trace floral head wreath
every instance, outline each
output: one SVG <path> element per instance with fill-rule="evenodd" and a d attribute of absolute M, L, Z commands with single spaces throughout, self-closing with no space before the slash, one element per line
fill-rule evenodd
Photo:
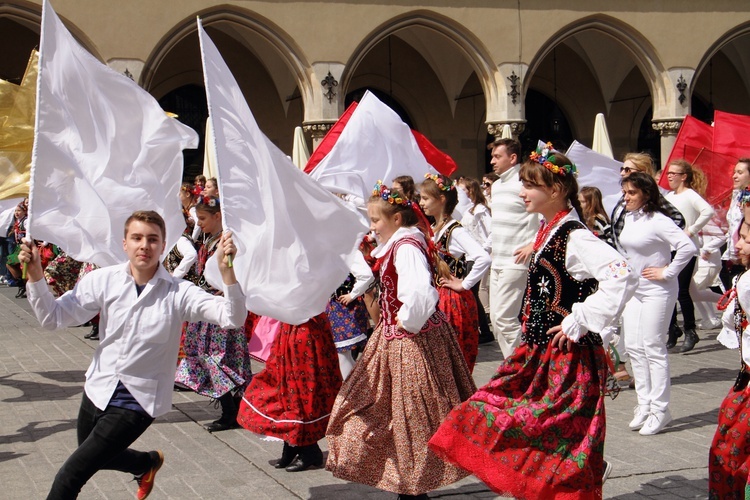
<path fill-rule="evenodd" d="M 212 208 L 219 207 L 220 203 L 219 198 L 215 197 L 207 196 L 198 196 L 197 203 L 199 205 L 205 205 Z"/>
<path fill-rule="evenodd" d="M 446 192 L 451 190 L 455 190 L 455 183 L 448 178 L 444 178 L 438 175 L 434 174 L 426 173 L 424 177 L 426 179 L 430 179 L 435 182 L 439 189 Z"/>
<path fill-rule="evenodd" d="M 577 176 L 578 173 L 575 164 L 564 165 L 560 166 L 554 164 L 555 157 L 554 155 L 555 151 L 551 142 L 547 142 L 543 147 L 538 147 L 535 151 L 530 154 L 529 158 L 534 161 L 540 164 L 552 172 L 552 173 L 562 175 L 562 176 L 569 175 Z"/>
<path fill-rule="evenodd" d="M 745 188 L 739 192 L 739 194 L 737 198 L 737 202 L 741 207 L 745 207 L 750 206 L 750 190 L 749 188 Z"/>
<path fill-rule="evenodd" d="M 412 206 L 412 202 L 404 197 L 399 191 L 391 191 L 387 186 L 383 184 L 382 180 L 378 180 L 373 189 L 373 195 L 381 198 L 391 204 L 402 205 L 408 207 Z"/>

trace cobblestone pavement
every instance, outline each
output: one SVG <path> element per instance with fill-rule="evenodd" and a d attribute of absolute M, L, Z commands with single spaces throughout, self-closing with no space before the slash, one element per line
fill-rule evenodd
<path fill-rule="evenodd" d="M 88 328 L 73 328 L 56 332 L 44 332 L 30 314 L 27 300 L 13 298 L 17 289 L 2 287 L 0 291 L 0 464 L 1 499 L 24 499 L 45 498 L 55 472 L 76 446 L 75 423 L 86 369 L 96 343 L 82 339 Z M 614 463 L 614 470 L 604 489 L 604 498 L 625 500 L 647 498 L 707 498 L 707 457 L 721 401 L 733 382 L 739 362 L 737 352 L 725 349 L 714 340 L 718 331 L 700 331 L 701 342 L 688 354 L 671 353 L 673 423 L 660 435 L 645 437 L 627 429 L 635 401 L 634 390 L 623 390 L 616 400 L 607 400 L 607 422 L 606 459 Z M 150 499 L 200 499 L 395 499 L 396 495 L 336 479 L 323 469 L 294 473 L 276 470 L 267 462 L 280 456 L 281 443 L 264 440 L 242 429 L 209 434 L 201 425 L 218 418 L 219 412 L 203 397 L 187 392 L 174 393 L 173 410 L 157 420 L 133 446 L 141 450 L 163 449 L 166 459 Z M 131 476 L 113 471 L 101 471 L 84 487 L 80 499 L 131 499 L 137 488 Z M 498 498 L 483 483 L 472 477 L 430 494 L 430 498 L 457 499 Z M 480 357 L 474 373 L 478 386 L 488 381 L 502 357 L 497 346 L 480 346 Z M 263 366 L 255 363 L 254 372 Z"/>

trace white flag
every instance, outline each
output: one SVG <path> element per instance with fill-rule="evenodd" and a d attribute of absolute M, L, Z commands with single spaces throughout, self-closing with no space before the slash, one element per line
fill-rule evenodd
<path fill-rule="evenodd" d="M 234 270 L 247 298 L 246 306 L 252 312 L 291 324 L 299 324 L 324 311 L 331 294 L 342 284 L 349 272 L 345 259 L 356 247 L 367 228 L 342 202 L 298 169 L 260 130 L 233 75 L 198 20 L 198 26 L 209 112 L 215 138 L 218 177 L 224 228 L 232 231 L 238 251 L 234 264 Z M 207 265 L 207 279 L 215 284 L 218 267 L 212 258 Z"/>
<path fill-rule="evenodd" d="M 76 260 L 107 266 L 127 260 L 122 245 L 124 221 L 136 210 L 155 210 L 163 216 L 167 225 L 167 249 L 176 242 L 185 227 L 178 196 L 182 173 L 182 149 L 197 147 L 198 137 L 195 131 L 167 116 L 152 96 L 128 78 L 102 64 L 77 43 L 45 0 L 42 19 L 35 140 L 33 152 L 29 218 L 30 237 L 55 243 Z"/>
<path fill-rule="evenodd" d="M 375 183 L 380 179 L 388 186 L 396 176 L 410 175 L 416 183 L 421 183 L 425 173 L 436 173 L 435 169 L 428 164 L 407 124 L 390 108 L 368 91 L 363 97 L 354 111 L 338 139 L 331 150 L 312 171 L 309 175 L 331 192 L 353 195 L 367 201 L 370 197 Z"/>
<path fill-rule="evenodd" d="M 604 208 L 609 215 L 622 195 L 619 169 L 622 163 L 602 154 L 596 152 L 579 143 L 575 140 L 568 150 L 566 155 L 576 166 L 579 172 L 577 180 L 579 187 L 590 186 L 597 187 L 602 192 Z"/>

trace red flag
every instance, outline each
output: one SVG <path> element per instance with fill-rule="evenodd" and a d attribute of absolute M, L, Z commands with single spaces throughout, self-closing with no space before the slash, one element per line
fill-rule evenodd
<path fill-rule="evenodd" d="M 713 151 L 735 158 L 735 163 L 738 158 L 750 156 L 750 116 L 733 114 L 715 110 L 714 117 Z"/>
<path fill-rule="evenodd" d="M 419 147 L 427 162 L 440 173 L 446 176 L 450 176 L 457 170 L 457 166 L 454 160 L 447 154 L 443 152 L 433 145 L 424 135 L 417 131 L 412 129 L 412 133 L 416 140 Z"/>
<path fill-rule="evenodd" d="M 357 102 L 353 102 L 335 123 L 325 136 L 319 145 L 313 152 L 304 169 L 305 173 L 309 174 L 328 153 L 330 152 L 358 104 Z"/>
<path fill-rule="evenodd" d="M 670 161 L 677 159 L 684 159 L 693 164 L 702 150 L 712 151 L 713 132 L 713 128 L 709 125 L 697 119 L 690 115 L 685 117 L 678 133 L 675 143 L 667 161 L 664 166 L 668 165 Z M 666 173 L 667 169 L 663 168 L 661 176 L 659 180 L 659 185 L 665 189 L 669 189 Z"/>

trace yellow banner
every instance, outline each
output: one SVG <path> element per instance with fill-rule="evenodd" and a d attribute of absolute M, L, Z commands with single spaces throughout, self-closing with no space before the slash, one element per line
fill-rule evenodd
<path fill-rule="evenodd" d="M 36 87 L 38 68 L 38 51 L 33 51 L 30 58 L 20 86 L 0 79 L 0 199 L 7 199 L 28 196 L 31 164 L 31 155 L 34 137 L 34 123 L 36 104 Z"/>

